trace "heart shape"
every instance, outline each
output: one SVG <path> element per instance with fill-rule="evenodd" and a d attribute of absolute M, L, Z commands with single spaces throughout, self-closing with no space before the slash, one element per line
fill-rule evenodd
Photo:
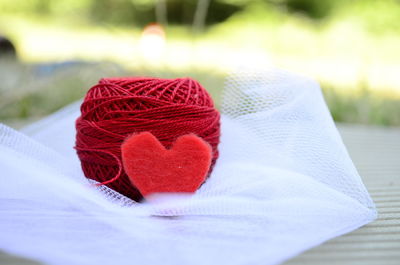
<path fill-rule="evenodd" d="M 121 146 L 123 166 L 132 184 L 137 187 L 144 197 L 154 193 L 172 192 L 177 193 L 194 193 L 205 180 L 210 167 L 212 156 L 212 149 L 209 144 L 199 137 L 193 134 L 184 135 L 178 138 L 170 149 L 166 149 L 158 139 L 154 135 L 149 132 L 143 132 L 138 134 L 128 137 Z"/>

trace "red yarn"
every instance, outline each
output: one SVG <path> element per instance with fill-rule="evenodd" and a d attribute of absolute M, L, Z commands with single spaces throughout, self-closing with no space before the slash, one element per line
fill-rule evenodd
<path fill-rule="evenodd" d="M 136 133 L 147 131 L 153 134 L 166 148 L 170 148 L 176 139 L 180 136 L 193 133 L 209 143 L 212 148 L 212 166 L 218 157 L 218 146 L 220 134 L 220 113 L 215 109 L 212 99 L 205 89 L 196 81 L 189 78 L 173 79 L 143 78 L 104 78 L 89 90 L 81 106 L 81 115 L 76 122 L 77 133 L 76 138 L 76 148 L 84 173 L 87 178 L 95 180 L 135 200 L 140 200 L 142 197 L 139 191 L 131 183 L 123 168 L 121 156 L 121 145 L 127 136 Z"/>

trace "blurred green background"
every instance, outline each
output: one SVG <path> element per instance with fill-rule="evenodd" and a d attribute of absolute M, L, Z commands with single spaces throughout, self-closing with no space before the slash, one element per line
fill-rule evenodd
<path fill-rule="evenodd" d="M 307 75 L 319 81 L 335 121 L 393 126 L 400 126 L 400 0 L 57 0 L 0 0 L 0 34 L 11 40 L 15 46 L 17 58 L 6 56 L 0 48 L 0 121 L 17 127 L 40 118 L 84 96 L 85 92 L 103 76 L 149 75 L 164 77 L 190 76 L 196 78 L 215 95 L 222 88 L 226 73 L 243 65 L 262 67 L 273 65 Z M 144 27 L 153 21 L 163 25 L 164 33 L 159 28 L 143 31 Z"/>

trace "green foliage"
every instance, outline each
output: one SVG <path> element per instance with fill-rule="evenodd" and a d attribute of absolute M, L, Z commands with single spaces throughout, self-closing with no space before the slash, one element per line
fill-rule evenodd
<path fill-rule="evenodd" d="M 0 121 L 24 119 L 30 119 L 45 116 L 70 103 L 82 98 L 88 88 L 102 77 L 110 75 L 124 75 L 125 72 L 113 64 L 84 64 L 73 67 L 68 67 L 57 70 L 51 70 L 51 73 L 41 70 L 39 65 L 24 65 L 14 62 L 3 62 L 0 63 L 0 78 L 2 82 L 0 85 Z"/>
<path fill-rule="evenodd" d="M 379 88 L 385 88 L 385 84 L 380 84 L 379 80 L 386 81 L 384 75 L 398 70 L 400 37 L 400 0 L 212 0 L 206 20 L 210 29 L 198 38 L 197 46 L 206 45 L 216 50 L 229 49 L 264 52 L 306 68 L 318 64 L 317 72 L 329 77 L 344 69 L 334 69 L 351 64 L 359 64 L 360 73 L 351 73 L 344 78 L 359 74 L 365 82 L 345 84 L 340 80 L 324 79 L 323 92 L 335 121 L 400 126 L 400 99 L 377 92 L 366 82 L 373 69 Z M 139 28 L 155 20 L 155 0 L 0 0 L 0 29 L 14 40 L 22 57 L 39 60 L 42 55 L 31 57 L 36 50 L 30 46 L 37 36 L 43 37 L 57 35 L 56 39 L 71 38 L 94 39 L 96 43 L 107 45 L 128 42 L 139 36 Z M 165 77 L 191 76 L 198 79 L 216 95 L 223 84 L 223 78 L 219 73 L 211 74 L 203 69 L 189 69 L 185 72 L 166 69 L 145 69 L 138 63 L 137 70 L 126 72 L 110 64 L 101 64 L 81 66 L 39 77 L 34 74 L 35 66 L 0 64 L 0 120 L 4 121 L 35 118 L 47 115 L 65 105 L 82 97 L 88 88 L 102 76 L 142 74 Z M 191 25 L 198 0 L 166 0 L 169 23 L 167 34 L 169 43 L 191 40 L 187 28 L 178 25 Z M 82 42 L 71 41 L 66 45 L 79 49 Z M 53 53 L 60 52 L 60 47 L 49 47 Z M 108 30 L 121 31 L 124 38 Z M 58 54 L 59 58 L 71 58 L 63 54 Z M 42 31 L 41 25 L 46 25 L 48 31 Z M 392 82 L 394 75 L 386 75 Z M 110 43 L 110 38 L 120 40 Z M 80 54 L 86 53 L 83 47 Z M 132 60 L 128 55 L 126 61 Z"/>
<path fill-rule="evenodd" d="M 398 0 L 361 0 L 353 1 L 351 5 L 342 5 L 337 9 L 336 16 L 336 20 L 348 20 L 358 24 L 362 27 L 374 34 L 384 34 L 392 32 L 400 33 L 400 1 Z"/>
<path fill-rule="evenodd" d="M 5 14 L 20 14 L 27 15 L 31 14 L 44 15 L 51 15 L 56 16 L 61 15 L 65 15 L 72 12 L 73 13 L 87 14 L 87 11 L 93 3 L 93 0 L 64 0 L 60 1 L 42 0 L 15 0 L 11 1 L 7 0 L 0 0 L 0 10 Z"/>
<path fill-rule="evenodd" d="M 80 65 L 62 70 L 46 76 L 37 76 L 33 66 L 27 66 L 2 63 L 0 68 L 8 67 L 9 71 L 14 73 L 14 78 L 5 71 L 0 71 L 0 77 L 3 81 L 0 87 L 0 121 L 14 125 L 16 121 L 31 121 L 47 115 L 66 105 L 82 98 L 88 89 L 102 77 L 107 76 L 122 76 L 133 75 L 156 76 L 166 78 L 174 78 L 188 76 L 196 79 L 210 91 L 218 106 L 220 102 L 221 90 L 224 86 L 225 76 L 209 69 L 189 69 L 185 71 L 174 71 L 170 69 L 139 68 L 128 72 L 110 63 Z M 322 85 L 324 96 L 335 121 L 344 122 L 400 126 L 400 105 L 398 99 L 388 97 L 365 88 L 357 93 L 343 93 L 338 89 L 328 85 Z"/>
<path fill-rule="evenodd" d="M 325 18 L 326 17 L 331 14 L 332 11 L 334 6 L 339 3 L 337 2 L 339 1 L 331 1 L 311 0 L 287 0 L 286 2 L 285 0 L 285 5 L 288 9 L 289 11 L 296 12 L 300 12 L 312 18 L 319 19 Z"/>
<path fill-rule="evenodd" d="M 224 78 L 216 72 L 211 74 L 207 71 L 199 69 L 192 69 L 186 72 L 169 70 L 157 70 L 150 68 L 139 68 L 133 71 L 127 71 L 111 63 L 83 63 L 79 65 L 63 68 L 58 70 L 54 70 L 49 74 L 38 72 L 39 65 L 23 65 L 11 61 L 0 63 L 0 78 L 3 82 L 0 85 L 0 122 L 10 123 L 12 124 L 16 121 L 31 121 L 50 114 L 66 105 L 78 100 L 82 99 L 89 88 L 98 82 L 100 78 L 107 76 L 157 76 L 163 78 L 175 78 L 189 76 L 198 80 L 208 89 L 218 105 L 220 100 L 220 90 L 223 86 Z"/>
<path fill-rule="evenodd" d="M 400 100 L 397 98 L 388 97 L 367 89 L 363 89 L 357 93 L 352 94 L 346 93 L 341 93 L 335 88 L 328 86 L 323 86 L 323 90 L 326 102 L 335 121 L 350 123 L 369 124 L 374 124 L 388 126 L 400 126 Z"/>
<path fill-rule="evenodd" d="M 7 0 L 0 0 L 0 9 L 4 14 L 19 15 L 27 15 L 31 16 L 61 18 L 68 21 L 81 17 L 85 17 L 94 24 L 100 23 L 105 24 L 118 25 L 143 26 L 156 21 L 155 12 L 155 7 L 157 0 L 64 0 L 60 1 L 46 0 L 15 0 L 11 1 Z M 168 17 L 169 22 L 173 24 L 184 24 L 189 25 L 193 22 L 193 18 L 197 4 L 197 0 L 166 0 L 167 3 Z M 230 3 L 225 1 L 212 1 L 209 10 L 207 18 L 207 23 L 212 24 L 224 21 L 233 14 L 243 9 L 243 4 Z"/>
<path fill-rule="evenodd" d="M 222 22 L 234 15 L 240 13 L 249 13 L 249 17 L 256 11 L 250 6 L 268 6 L 269 11 L 263 13 L 266 17 L 278 10 L 282 13 L 301 15 L 316 21 L 322 21 L 332 19 L 353 20 L 372 32 L 400 31 L 400 23 L 398 23 L 400 15 L 400 0 L 354 0 L 350 1 L 342 0 L 212 0 L 207 15 L 207 24 L 210 25 Z M 71 21 L 81 17 L 87 19 L 93 23 L 99 23 L 117 25 L 133 25 L 142 26 L 155 21 L 155 6 L 158 0 L 64 0 L 60 1 L 46 0 L 0 0 L 0 9 L 3 14 L 36 16 L 41 17 L 55 17 Z M 193 17 L 198 0 L 165 0 L 167 4 L 168 17 L 169 23 L 189 25 L 193 22 Z"/>

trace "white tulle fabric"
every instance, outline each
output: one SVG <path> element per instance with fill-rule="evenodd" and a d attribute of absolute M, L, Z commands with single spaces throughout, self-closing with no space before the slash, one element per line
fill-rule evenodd
<path fill-rule="evenodd" d="M 4 125 L 0 125 L 0 248 L 11 253 L 31 258 L 47 264 L 226 264 L 277 264 L 329 239 L 353 230 L 373 220 L 376 216 L 375 208 L 343 144 L 325 104 L 318 85 L 313 81 L 279 70 L 257 71 L 241 71 L 229 77 L 223 92 L 221 154 L 212 175 L 196 194 L 190 197 L 164 195 L 153 201 L 139 204 L 105 187 L 94 189 L 84 177 L 74 150 L 75 132 L 74 122 L 79 114 L 79 103 L 74 104 L 57 113 L 18 132 Z"/>

